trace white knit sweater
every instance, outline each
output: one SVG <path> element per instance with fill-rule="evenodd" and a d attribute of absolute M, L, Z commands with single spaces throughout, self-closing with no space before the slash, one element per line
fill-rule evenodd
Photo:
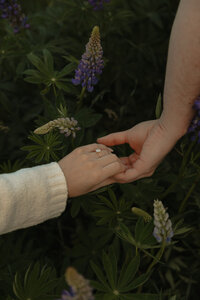
<path fill-rule="evenodd" d="M 31 168 L 22 169 L 16 172 L 7 174 L 0 175 L 0 234 L 6 233 L 17 229 L 32 226 L 58 216 L 65 210 L 67 197 L 67 184 L 63 173 L 58 164 L 56 162 Z"/>

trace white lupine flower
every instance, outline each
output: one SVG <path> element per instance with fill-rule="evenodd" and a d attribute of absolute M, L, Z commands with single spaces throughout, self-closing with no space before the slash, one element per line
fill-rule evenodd
<path fill-rule="evenodd" d="M 66 293 L 66 299 L 85 300 L 94 300 L 94 297 L 92 292 L 92 288 L 89 283 L 89 280 L 85 279 L 82 275 L 77 272 L 75 268 L 71 267 L 68 267 L 66 271 L 65 276 L 66 281 L 71 288 L 71 293 L 67 295 Z M 71 294 L 71 299 L 70 297 Z"/>
<path fill-rule="evenodd" d="M 153 233 L 154 236 L 158 242 L 167 241 L 165 242 L 170 242 L 174 234 L 173 233 L 171 220 L 169 219 L 169 215 L 163 205 L 161 201 L 157 200 L 154 200 L 154 225 L 155 225 Z"/>
<path fill-rule="evenodd" d="M 45 134 L 52 130 L 52 129 L 57 128 L 60 130 L 60 133 L 64 133 L 65 135 L 66 136 L 70 136 L 72 133 L 72 135 L 75 139 L 76 135 L 76 131 L 80 130 L 80 127 L 77 127 L 78 121 L 73 118 L 69 119 L 71 118 L 65 117 L 67 118 L 59 118 L 49 122 L 42 126 L 38 128 L 34 131 L 34 133 L 39 134 Z"/>

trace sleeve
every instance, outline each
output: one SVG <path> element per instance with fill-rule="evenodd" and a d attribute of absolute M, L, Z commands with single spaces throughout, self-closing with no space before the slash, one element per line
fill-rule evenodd
<path fill-rule="evenodd" d="M 67 197 L 68 196 L 66 179 L 58 163 L 54 162 L 52 163 L 31 168 L 22 169 L 13 173 L 0 175 L 0 234 L 6 233 L 17 229 L 24 228 L 38 224 L 47 220 L 58 216 L 65 210 Z"/>

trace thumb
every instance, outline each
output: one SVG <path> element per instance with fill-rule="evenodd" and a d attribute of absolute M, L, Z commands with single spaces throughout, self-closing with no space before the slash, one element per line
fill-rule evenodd
<path fill-rule="evenodd" d="M 126 143 L 128 142 L 127 139 L 127 131 L 123 131 L 121 132 L 113 133 L 103 137 L 97 139 L 97 142 L 103 144 L 107 146 L 112 146 Z"/>

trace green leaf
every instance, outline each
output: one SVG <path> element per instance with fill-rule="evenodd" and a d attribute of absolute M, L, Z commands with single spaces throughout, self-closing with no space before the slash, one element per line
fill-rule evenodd
<path fill-rule="evenodd" d="M 61 82 L 56 80 L 55 83 L 55 85 L 58 89 L 63 90 L 68 93 L 72 92 L 71 91 L 71 85 L 70 84 Z"/>
<path fill-rule="evenodd" d="M 116 229 L 116 234 L 122 239 L 126 241 L 135 246 L 136 246 L 136 242 L 129 229 L 125 224 L 122 223 L 118 225 L 119 229 L 117 231 Z"/>
<path fill-rule="evenodd" d="M 128 267 L 126 263 L 123 266 L 120 275 L 118 285 L 119 289 L 120 289 L 128 285 L 133 279 L 138 270 L 140 263 L 140 258 L 139 254 L 133 258 L 128 264 Z"/>
<path fill-rule="evenodd" d="M 80 210 L 81 206 L 81 200 L 80 198 L 77 198 L 73 199 L 71 206 L 71 210 L 70 210 L 72 218 L 75 218 L 78 214 Z"/>
<path fill-rule="evenodd" d="M 90 282 L 91 286 L 97 290 L 102 292 L 106 292 L 107 291 L 104 286 L 104 285 L 96 281 L 92 280 L 90 280 Z"/>
<path fill-rule="evenodd" d="M 54 71 L 54 61 L 52 56 L 50 52 L 46 49 L 43 50 L 44 61 L 46 66 L 49 71 L 49 72 L 53 73 Z"/>
<path fill-rule="evenodd" d="M 73 63 L 69 63 L 71 64 L 66 65 L 59 73 L 57 76 L 58 80 L 59 79 L 63 77 L 72 73 L 72 70 L 73 72 L 76 66 L 77 65 Z"/>
<path fill-rule="evenodd" d="M 136 279 L 132 282 L 126 286 L 120 289 L 120 292 L 128 292 L 132 290 L 137 288 L 139 286 L 144 284 L 148 279 L 150 275 L 149 273 L 145 273 L 147 274 L 143 274 Z"/>
<path fill-rule="evenodd" d="M 116 210 L 118 210 L 118 202 L 116 197 L 115 194 L 112 189 L 109 189 L 108 192 L 109 195 L 111 200 L 112 200 L 112 202 Z"/>
<path fill-rule="evenodd" d="M 51 73 L 46 66 L 39 57 L 38 57 L 32 53 L 29 53 L 27 56 L 28 58 L 31 62 L 43 75 L 48 76 L 49 76 L 49 73 Z"/>
<path fill-rule="evenodd" d="M 83 108 L 76 113 L 74 117 L 79 123 L 81 127 L 88 128 L 93 126 L 100 120 L 102 116 L 101 114 L 97 114 L 93 112 L 93 110 L 87 108 Z"/>
<path fill-rule="evenodd" d="M 106 280 L 105 281 L 105 277 L 101 270 L 96 264 L 91 261 L 90 263 L 92 268 L 94 271 L 99 280 L 103 285 L 104 286 L 106 291 L 111 291 L 111 290 Z"/>
<path fill-rule="evenodd" d="M 18 299 L 23 300 L 31 299 L 36 300 L 44 299 L 45 300 L 53 299 L 54 296 L 52 294 L 53 290 L 56 286 L 58 282 L 58 279 L 54 276 L 56 275 L 55 270 L 46 266 L 41 267 L 39 263 L 36 263 L 28 268 L 25 273 L 24 278 L 17 273 L 16 272 L 13 288 L 13 290 Z"/>
<path fill-rule="evenodd" d="M 109 282 L 112 289 L 115 289 L 116 281 L 115 283 L 114 277 L 112 264 L 107 254 L 103 251 L 103 255 L 102 258 L 104 269 L 106 273 L 108 282 Z"/>
<path fill-rule="evenodd" d="M 101 195 L 97 195 L 97 196 L 105 205 L 113 210 L 115 210 L 115 208 L 112 203 L 111 201 L 110 201 L 105 197 Z"/>
<path fill-rule="evenodd" d="M 153 236 L 153 230 L 154 224 L 153 226 L 153 221 L 149 222 L 150 223 L 145 223 L 142 217 L 140 217 L 137 222 L 136 224 L 135 231 L 135 239 L 138 248 L 145 249 L 151 248 L 152 246 L 156 244 L 156 242 Z"/>

